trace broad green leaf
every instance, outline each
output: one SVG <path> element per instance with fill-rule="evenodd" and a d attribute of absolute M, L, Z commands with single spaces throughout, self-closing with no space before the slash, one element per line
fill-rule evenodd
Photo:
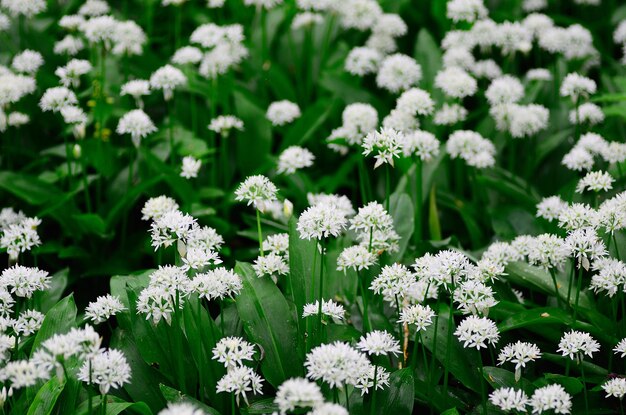
<path fill-rule="evenodd" d="M 236 299 L 237 309 L 248 337 L 263 348 L 264 358 L 261 363 L 261 369 L 268 382 L 275 387 L 279 385 L 286 379 L 297 376 L 302 376 L 302 363 L 299 352 L 301 345 L 298 336 L 297 326 L 286 300 L 271 279 L 267 277 L 260 278 L 256 276 L 252 268 L 249 264 L 238 262 L 234 270 L 242 277 L 243 289 Z"/>
<path fill-rule="evenodd" d="M 65 386 L 65 381 L 60 382 L 55 375 L 52 379 L 47 382 L 40 388 L 28 410 L 28 415 L 50 415 L 54 409 L 56 403 Z"/>
<path fill-rule="evenodd" d="M 290 146 L 295 145 L 301 146 L 308 141 L 313 138 L 314 134 L 319 130 L 335 107 L 335 102 L 330 102 L 327 100 L 318 100 L 313 105 L 306 109 L 300 118 L 294 122 L 293 126 L 290 127 L 281 144 L 280 148 L 283 150 Z"/>
<path fill-rule="evenodd" d="M 58 302 L 67 286 L 68 280 L 69 268 L 64 268 L 51 276 L 50 285 L 46 291 L 42 293 L 41 304 L 41 311 L 45 313 L 49 310 Z"/>
<path fill-rule="evenodd" d="M 449 307 L 442 303 L 437 318 L 436 316 L 437 336 L 436 343 L 434 343 L 435 323 L 428 327 L 422 334 L 424 344 L 442 365 L 448 365 L 449 371 L 466 387 L 476 392 L 480 392 L 480 380 L 478 366 L 479 355 L 475 349 L 467 348 L 463 348 L 455 336 L 451 336 L 449 345 L 448 346 Z M 447 347 L 452 348 L 449 352 L 450 361 L 446 362 L 448 356 Z M 449 329 L 454 331 L 454 326 Z"/>
<path fill-rule="evenodd" d="M 399 250 L 391 255 L 391 261 L 396 262 L 400 261 L 405 252 L 414 230 L 414 207 L 410 197 L 405 193 L 398 194 L 396 193 L 390 197 L 390 213 L 393 218 L 394 228 L 400 237 L 399 246 Z"/>
<path fill-rule="evenodd" d="M 200 409 L 208 415 L 220 415 L 220 412 L 191 397 L 188 396 L 175 389 L 162 384 L 161 383 L 160 388 L 163 397 L 169 402 L 176 403 L 181 402 L 185 402 L 191 404 L 198 409 Z"/>
<path fill-rule="evenodd" d="M 124 413 L 139 415 L 153 415 L 154 412 L 143 402 L 136 402 L 134 403 L 126 402 L 115 396 L 107 395 L 106 415 L 118 415 Z M 94 415 L 88 413 L 88 401 L 84 401 L 77 409 L 74 415 Z M 100 409 L 102 406 L 102 398 L 99 396 L 95 396 L 91 402 L 96 413 L 101 413 Z"/>
<path fill-rule="evenodd" d="M 381 391 L 376 392 L 378 396 L 376 412 L 378 414 L 390 415 L 403 414 L 411 414 L 413 410 L 415 389 L 412 370 L 409 368 L 405 368 L 392 373 L 389 379 L 389 385 Z"/>
<path fill-rule="evenodd" d="M 240 90 L 234 92 L 235 107 L 239 118 L 244 122 L 245 130 L 239 133 L 236 142 L 236 159 L 237 165 L 241 170 L 241 174 L 244 175 L 254 172 L 267 161 L 272 147 L 272 132 L 270 124 L 265 115 L 265 110 L 255 103 L 249 95 Z"/>
<path fill-rule="evenodd" d="M 426 28 L 421 28 L 418 34 L 416 43 L 414 55 L 419 64 L 421 65 L 423 73 L 423 80 L 422 82 L 426 90 L 432 91 L 433 98 L 440 103 L 444 95 L 437 89 L 432 88 L 436 74 L 440 69 L 442 65 L 442 54 L 438 44 Z"/>
<path fill-rule="evenodd" d="M 42 205 L 52 200 L 56 200 L 63 199 L 63 194 L 58 188 L 48 183 L 42 181 L 35 177 L 29 176 L 25 174 L 20 174 L 12 172 L 4 171 L 0 173 L 0 187 L 8 192 L 32 205 Z"/>
<path fill-rule="evenodd" d="M 77 310 L 72 293 L 59 302 L 49 310 L 44 319 L 42 325 L 34 339 L 31 354 L 38 349 L 43 342 L 56 334 L 63 334 L 68 332 L 71 328 L 75 327 L 76 323 Z"/>
<path fill-rule="evenodd" d="M 315 254 L 317 249 L 315 241 L 311 240 L 301 239 L 297 227 L 297 220 L 294 216 L 289 223 L 289 257 L 290 271 L 286 277 L 286 284 L 290 298 L 294 303 L 298 311 L 302 310 L 304 305 L 314 300 L 310 294 L 310 289 L 312 282 L 312 276 L 314 267 L 319 273 L 320 256 Z M 314 259 L 317 255 L 317 262 L 314 266 Z"/>
<path fill-rule="evenodd" d="M 278 413 L 279 411 L 278 405 L 274 402 L 274 398 L 268 398 L 266 399 L 262 399 L 251 403 L 248 407 L 240 407 L 242 414 L 255 415 L 264 415 L 274 413 Z"/>
<path fill-rule="evenodd" d="M 485 366 L 483 369 L 483 375 L 484 377 L 494 389 L 505 387 L 510 387 L 523 390 L 528 394 L 532 394 L 533 386 L 528 380 L 522 377 L 517 383 L 515 380 L 515 374 L 507 370 L 498 367 L 490 366 Z M 521 371 L 523 376 L 524 367 Z"/>
<path fill-rule="evenodd" d="M 102 217 L 96 214 L 78 214 L 72 216 L 80 230 L 86 234 L 96 235 L 101 237 L 105 235 L 106 231 L 106 224 Z"/>

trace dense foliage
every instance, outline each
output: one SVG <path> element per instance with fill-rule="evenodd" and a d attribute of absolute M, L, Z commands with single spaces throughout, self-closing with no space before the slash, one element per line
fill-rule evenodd
<path fill-rule="evenodd" d="M 622 414 L 626 380 L 626 239 L 626 149 L 624 123 L 626 116 L 626 6 L 614 0 L 63 0 L 0 0 L 0 262 L 0 407 L 5 414 L 150 414 L 174 415 L 251 414 L 571 413 Z"/>

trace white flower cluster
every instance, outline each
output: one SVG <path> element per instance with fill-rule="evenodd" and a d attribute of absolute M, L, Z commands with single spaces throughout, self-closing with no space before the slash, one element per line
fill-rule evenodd
<path fill-rule="evenodd" d="M 5 220 L 1 225 L 0 230 L 1 234 L 0 241 L 0 248 L 6 249 L 10 259 L 13 263 L 18 260 L 19 255 L 31 250 L 32 248 L 41 244 L 41 240 L 37 232 L 37 227 L 41 224 L 41 220 L 37 217 L 29 218 L 20 213 L 18 214 L 11 210 L 7 210 L 3 209 L 3 214 L 12 216 L 9 221 Z"/>
<path fill-rule="evenodd" d="M 458 130 L 451 134 L 446 144 L 446 149 L 452 158 L 461 158 L 470 166 L 481 169 L 491 167 L 495 164 L 495 157 L 496 149 L 492 142 L 486 139 L 476 132 L 467 130 Z"/>
<path fill-rule="evenodd" d="M 203 55 L 200 62 L 199 69 L 200 75 L 210 79 L 216 79 L 217 77 L 226 73 L 234 67 L 240 64 L 248 55 L 248 51 L 244 44 L 245 38 L 242 25 L 236 24 L 220 26 L 213 23 L 205 23 L 196 28 L 192 33 L 190 37 L 191 43 L 196 44 L 204 48 Z"/>

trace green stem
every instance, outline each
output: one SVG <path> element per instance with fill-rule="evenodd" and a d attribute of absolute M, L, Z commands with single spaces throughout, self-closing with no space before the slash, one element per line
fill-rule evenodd
<path fill-rule="evenodd" d="M 346 407 L 349 414 L 350 412 L 350 405 L 349 400 L 348 385 L 346 384 L 344 384 L 344 390 L 346 402 Z"/>
<path fill-rule="evenodd" d="M 362 298 L 363 306 L 363 320 L 364 330 L 367 334 L 367 332 L 371 331 L 371 325 L 369 317 L 368 306 L 367 292 L 365 286 L 363 282 L 363 278 L 358 271 L 356 271 Z"/>
<path fill-rule="evenodd" d="M 390 209 L 390 200 L 391 186 L 390 171 L 391 167 L 387 164 L 386 163 L 385 170 L 385 209 L 386 209 L 388 213 Z"/>
<path fill-rule="evenodd" d="M 305 345 L 305 349 L 307 353 L 310 351 L 310 347 L 312 343 L 311 339 L 312 335 L 310 319 L 306 319 L 305 322 L 306 328 Z M 313 263 L 311 275 L 315 275 L 316 271 L 317 258 L 318 252 L 317 241 L 314 245 Z M 306 299 L 306 302 L 312 302 L 314 297 L 314 286 L 313 282 L 310 282 L 308 299 Z"/>
<path fill-rule="evenodd" d="M 72 187 L 72 180 L 73 174 L 71 164 L 71 160 L 72 156 L 70 146 L 70 144 L 67 138 L 68 137 L 64 137 L 66 153 L 67 174 L 68 190 L 69 190 L 71 191 Z"/>
<path fill-rule="evenodd" d="M 378 365 L 374 364 L 374 376 L 372 393 L 371 398 L 371 402 L 370 413 L 371 415 L 375 415 L 376 413 L 376 395 L 377 377 Z"/>
<path fill-rule="evenodd" d="M 615 233 L 613 233 L 612 237 L 614 242 L 617 258 L 619 260 L 621 260 L 620 253 L 616 237 Z"/>
<path fill-rule="evenodd" d="M 557 301 L 558 306 L 561 307 L 561 300 L 558 288 L 558 285 L 555 272 L 553 268 L 549 268 L 550 273 L 552 278 L 553 284 L 554 284 L 555 294 Z"/>
<path fill-rule="evenodd" d="M 174 100 L 173 96 L 168 103 L 167 108 L 168 106 L 168 130 L 170 146 L 170 164 L 175 167 L 175 151 L 174 130 L 174 114 L 173 114 L 175 106 L 173 102 L 169 102 Z"/>
<path fill-rule="evenodd" d="M 574 270 L 576 266 L 576 258 L 574 257 L 572 261 L 572 266 L 570 270 L 569 278 L 568 283 L 567 302 L 568 308 L 571 304 L 571 295 L 573 284 L 574 274 Z"/>
<path fill-rule="evenodd" d="M 369 200 L 368 194 L 367 177 L 367 171 L 366 171 L 363 157 L 359 155 L 357 163 L 358 170 L 359 182 L 361 197 L 361 201 L 363 205 L 367 204 Z"/>
<path fill-rule="evenodd" d="M 259 249 L 260 255 L 262 258 L 264 256 L 263 245 L 263 240 L 261 224 L 260 213 L 259 209 L 256 209 L 257 227 L 259 245 Z"/>
<path fill-rule="evenodd" d="M 422 351 L 422 355 L 424 363 L 424 374 L 429 373 L 428 366 L 428 361 L 426 352 L 426 348 L 421 334 L 421 331 L 418 331 L 416 341 L 419 340 L 420 347 Z"/>
<path fill-rule="evenodd" d="M 418 246 L 422 239 L 423 232 L 422 228 L 423 208 L 423 199 L 422 192 L 423 194 L 422 183 L 422 160 L 417 156 L 415 163 L 415 217 L 414 240 L 416 246 Z"/>
<path fill-rule="evenodd" d="M 582 288 L 583 272 L 583 270 L 582 265 L 579 269 L 578 275 L 577 288 L 575 299 L 575 303 L 573 315 L 573 319 L 574 325 L 576 325 L 579 306 L 579 302 L 580 292 Z"/>
<path fill-rule="evenodd" d="M 589 408 L 587 392 L 587 388 L 585 374 L 584 367 L 584 363 L 581 359 L 580 363 L 580 367 L 581 375 L 583 386 L 583 392 L 585 407 L 585 413 L 589 414 Z"/>
<path fill-rule="evenodd" d="M 93 412 L 93 400 L 92 395 L 90 390 L 86 386 L 86 391 L 88 395 L 88 414 L 92 414 Z M 90 388 L 93 383 L 92 380 L 92 361 L 90 358 L 88 363 L 89 375 L 89 380 L 88 384 Z"/>
<path fill-rule="evenodd" d="M 178 373 L 180 391 L 186 394 L 185 373 L 183 365 L 184 360 L 182 346 L 182 337 L 180 321 L 180 293 L 176 289 L 174 309 L 174 323 L 172 328 L 174 339 L 174 355 L 179 360 L 176 364 L 176 369 Z"/>
<path fill-rule="evenodd" d="M 106 415 L 107 407 L 107 394 L 103 394 L 105 395 L 102 395 L 102 406 L 101 404 L 102 410 L 102 414 L 105 415 Z"/>
<path fill-rule="evenodd" d="M 395 296 L 395 302 L 397 313 L 398 336 L 398 338 L 401 343 L 403 339 L 402 324 L 400 321 L 400 311 L 401 313 L 399 300 L 397 294 Z"/>
<path fill-rule="evenodd" d="M 444 397 L 448 397 L 449 366 L 449 364 L 451 357 L 451 348 L 453 328 L 454 324 L 453 306 L 453 298 L 452 294 L 453 290 L 450 290 L 450 303 L 448 323 L 447 337 L 446 344 L 446 354 L 444 366 L 444 378 L 443 393 Z"/>
<path fill-rule="evenodd" d="M 320 276 L 318 298 L 319 303 L 318 306 L 318 344 L 321 344 L 322 340 L 322 309 L 323 295 L 324 273 L 324 266 L 325 248 L 323 238 L 321 241 L 320 239 L 321 253 Z"/>
<path fill-rule="evenodd" d="M 231 415 L 235 415 L 236 413 L 235 395 L 233 392 L 231 395 Z"/>
<path fill-rule="evenodd" d="M 487 415 L 487 401 L 486 392 L 485 381 L 483 373 L 484 369 L 482 358 L 482 356 L 479 352 L 479 372 L 481 387 L 481 402 L 482 411 L 483 415 Z"/>

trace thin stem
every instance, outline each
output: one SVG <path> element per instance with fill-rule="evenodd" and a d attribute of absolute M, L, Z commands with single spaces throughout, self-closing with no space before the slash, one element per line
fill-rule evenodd
<path fill-rule="evenodd" d="M 70 144 L 66 136 L 65 138 L 64 136 L 66 154 L 67 174 L 68 191 L 72 189 L 72 180 L 73 174 L 71 164 L 71 153 Z"/>
<path fill-rule="evenodd" d="M 560 308 L 561 305 L 561 300 L 558 288 L 558 285 L 555 272 L 553 268 L 549 268 L 549 269 L 552 279 L 554 285 L 556 300 L 557 298 L 557 303 Z"/>
<path fill-rule="evenodd" d="M 102 406 L 101 404 L 102 410 L 102 414 L 105 415 L 106 415 L 107 399 L 107 394 L 103 394 L 105 395 L 102 395 Z"/>
<path fill-rule="evenodd" d="M 174 99 L 173 96 L 169 101 L 168 99 L 168 130 L 170 146 L 170 163 L 173 167 L 175 164 L 175 152 L 174 131 L 174 127 L 173 129 L 174 122 L 173 109 L 175 106 L 173 102 L 169 102 Z"/>
<path fill-rule="evenodd" d="M 231 415 L 235 415 L 236 413 L 235 395 L 233 392 L 231 395 Z"/>
<path fill-rule="evenodd" d="M 423 211 L 422 184 L 422 160 L 418 157 L 416 157 L 415 164 L 415 217 L 414 240 L 416 246 L 421 242 L 423 233 L 422 226 Z"/>
<path fill-rule="evenodd" d="M 321 344 L 322 338 L 321 340 L 322 334 L 322 310 L 323 294 L 324 272 L 324 264 L 325 248 L 323 238 L 321 241 L 320 239 L 321 253 L 320 276 L 318 298 L 318 336 L 319 336 L 318 340 Z"/>
<path fill-rule="evenodd" d="M 620 253 L 616 237 L 615 233 L 613 233 L 612 237 L 614 242 L 617 258 L 618 260 L 622 260 L 620 258 Z"/>
<path fill-rule="evenodd" d="M 390 171 L 391 167 L 387 164 L 386 163 L 385 174 L 385 207 L 387 211 L 389 213 L 390 205 L 391 182 L 390 175 Z"/>
<path fill-rule="evenodd" d="M 402 324 L 400 321 L 400 305 L 399 300 L 397 294 L 395 296 L 395 302 L 397 314 L 398 335 L 400 341 L 402 341 L 403 335 L 402 328 Z"/>
<path fill-rule="evenodd" d="M 425 374 L 429 372 L 428 367 L 428 361 L 426 352 L 426 348 L 420 331 L 418 329 L 416 341 L 419 340 L 420 347 L 422 351 L 422 355 L 424 362 L 424 372 Z"/>
<path fill-rule="evenodd" d="M 372 396 L 371 402 L 370 413 L 371 415 L 375 415 L 376 413 L 376 395 L 377 377 L 378 365 L 374 364 L 374 373 L 373 386 L 372 393 L 371 398 Z"/>
<path fill-rule="evenodd" d="M 574 270 L 576 266 L 576 258 L 574 257 L 572 262 L 572 266 L 570 271 L 568 284 L 567 301 L 567 305 L 570 306 L 571 302 L 571 295 L 573 284 L 574 274 Z"/>
<path fill-rule="evenodd" d="M 88 413 L 91 414 L 93 413 L 93 400 L 92 395 L 89 389 L 86 386 L 85 390 L 86 389 L 88 396 Z M 88 385 L 91 386 L 92 384 L 92 362 L 90 358 L 88 364 L 89 376 L 89 380 Z"/>
<path fill-rule="evenodd" d="M 449 367 L 449 363 L 451 358 L 451 348 L 453 328 L 454 323 L 453 306 L 453 302 L 452 289 L 450 292 L 450 303 L 448 323 L 448 327 L 446 345 L 446 356 L 444 366 L 444 382 L 443 389 L 444 389 L 443 396 L 448 396 Z"/>
<path fill-rule="evenodd" d="M 481 387 L 481 403 L 482 411 L 483 415 L 487 415 L 487 404 L 485 381 L 483 373 L 484 368 L 483 363 L 482 356 L 479 352 L 479 372 Z"/>
<path fill-rule="evenodd" d="M 575 302 L 573 316 L 573 320 L 574 326 L 577 322 L 577 317 L 579 305 L 580 290 L 582 289 L 583 271 L 582 265 L 579 269 L 578 276 L 577 289 L 575 298 Z"/>
<path fill-rule="evenodd" d="M 264 255 L 263 244 L 263 240 L 261 224 L 260 213 L 259 209 L 256 209 L 257 227 L 258 234 L 259 248 L 260 256 L 263 257 Z"/>
<path fill-rule="evenodd" d="M 584 367 L 584 363 L 581 359 L 580 363 L 580 367 L 581 375 L 583 386 L 583 393 L 585 405 L 585 413 L 589 413 L 589 406 L 588 402 L 587 389 L 585 375 Z"/>
<path fill-rule="evenodd" d="M 367 293 L 363 281 L 362 277 L 358 271 L 356 271 L 360 289 L 361 293 L 361 296 L 363 304 L 363 324 L 365 333 L 371 331 L 371 324 L 369 319 L 368 306 Z"/>
<path fill-rule="evenodd" d="M 346 407 L 348 411 L 348 414 L 350 411 L 350 405 L 349 400 L 348 385 L 346 384 L 344 384 L 344 388 L 346 403 Z"/>
<path fill-rule="evenodd" d="M 88 185 L 87 168 L 84 158 L 81 156 L 82 177 L 83 181 L 83 193 L 84 195 L 86 208 L 88 213 L 91 213 L 92 210 L 90 197 Z"/>
<path fill-rule="evenodd" d="M 361 197 L 361 201 L 363 205 L 368 203 L 369 199 L 367 191 L 368 187 L 366 183 L 367 183 L 367 172 L 365 168 L 364 161 L 363 157 L 359 155 L 357 163 L 358 170 L 359 182 Z"/>

